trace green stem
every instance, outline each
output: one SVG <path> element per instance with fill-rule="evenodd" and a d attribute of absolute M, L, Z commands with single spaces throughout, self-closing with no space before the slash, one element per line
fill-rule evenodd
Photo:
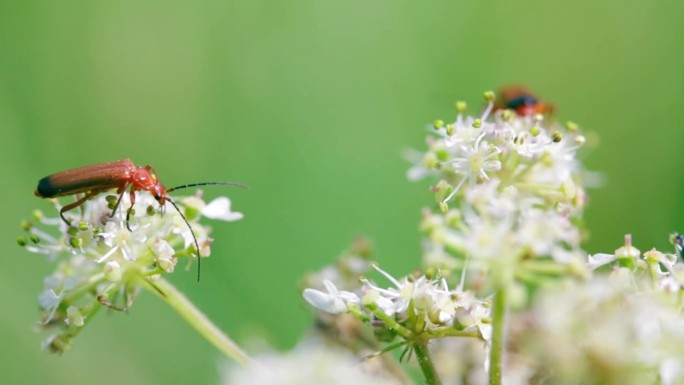
<path fill-rule="evenodd" d="M 496 292 L 494 297 L 493 308 L 492 330 L 489 369 L 489 385 L 501 385 L 502 381 L 502 362 L 504 350 L 504 336 L 506 309 L 506 288 L 502 285 Z"/>
<path fill-rule="evenodd" d="M 388 328 L 392 329 L 403 338 L 408 340 L 413 337 L 412 331 L 408 329 L 397 323 L 395 319 L 386 315 L 380 308 L 376 307 L 376 308 L 372 309 L 375 316 L 384 322 Z"/>
<path fill-rule="evenodd" d="M 411 379 L 397 362 L 388 352 L 406 346 L 407 342 L 403 341 L 386 347 L 384 349 L 380 349 L 376 341 L 370 341 L 369 346 L 377 352 L 364 358 L 366 360 L 374 359 L 377 358 L 382 361 L 384 366 L 390 374 L 394 376 L 402 385 L 413 385 L 414 383 Z"/>
<path fill-rule="evenodd" d="M 177 312 L 205 338 L 223 353 L 243 366 L 247 366 L 251 360 L 249 356 L 233 341 L 226 335 L 215 325 L 181 293 L 167 281 L 163 279 L 158 280 L 153 283 L 144 278 L 140 280 L 143 287 L 156 295 L 167 303 Z"/>
<path fill-rule="evenodd" d="M 453 329 L 438 330 L 440 331 L 431 332 L 428 334 L 431 339 L 434 338 L 457 337 L 468 337 L 481 339 L 481 335 L 479 331 L 475 329 L 466 331 Z"/>
<path fill-rule="evenodd" d="M 441 385 L 442 383 L 438 376 L 433 363 L 430 357 L 427 342 L 428 341 L 416 343 L 413 347 L 420 367 L 426 381 L 426 385 Z"/>

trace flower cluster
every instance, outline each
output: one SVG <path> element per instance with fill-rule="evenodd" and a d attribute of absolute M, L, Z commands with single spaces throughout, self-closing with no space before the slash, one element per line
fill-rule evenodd
<path fill-rule="evenodd" d="M 512 110 L 494 109 L 493 94 L 486 93 L 487 106 L 480 117 L 465 116 L 465 103 L 457 103 L 458 115 L 452 123 L 437 121 L 433 125 L 435 136 L 428 137 L 426 153 L 413 153 L 414 166 L 408 172 L 409 179 L 416 180 L 429 176 L 440 179 L 432 188 L 439 206 L 438 213 L 426 209 L 420 229 L 425 236 L 424 268 L 447 270 L 468 268 L 477 271 L 490 271 L 496 275 L 495 280 L 529 279 L 539 275 L 526 262 L 537 258 L 549 261 L 545 269 L 552 265 L 566 265 L 564 273 L 584 274 L 578 266 L 585 255 L 580 248 L 581 233 L 577 227 L 586 199 L 581 183 L 581 168 L 575 154 L 585 141 L 576 124 L 568 123 L 564 126 L 546 123 L 543 115 L 519 116 Z"/>
<path fill-rule="evenodd" d="M 473 294 L 459 288 L 449 289 L 445 278 L 432 278 L 424 275 L 416 276 L 409 276 L 397 279 L 373 264 L 373 268 L 394 285 L 385 289 L 364 278 L 363 285 L 355 292 L 339 290 L 332 281 L 324 280 L 325 291 L 311 288 L 304 289 L 303 296 L 312 306 L 332 314 L 340 314 L 349 312 L 370 323 L 393 331 L 403 338 L 406 343 L 429 340 L 438 337 L 461 336 L 476 337 L 488 342 L 491 336 L 490 315 L 489 302 L 477 299 Z"/>
<path fill-rule="evenodd" d="M 514 385 L 546 383 L 561 384 L 593 383 L 612 384 L 633 384 L 656 383 L 668 385 L 681 383 L 684 379 L 684 323 L 680 310 L 684 304 L 684 263 L 674 254 L 653 249 L 642 254 L 627 235 L 623 245 L 612 254 L 594 254 L 587 259 L 587 266 L 593 270 L 592 276 L 584 280 L 569 279 L 557 281 L 555 285 L 548 285 L 538 292 L 529 308 L 511 313 L 507 323 L 507 347 L 503 383 Z M 487 357 L 481 346 L 468 339 L 439 340 L 433 350 L 434 361 L 444 383 L 457 383 L 466 377 L 471 385 L 487 384 L 488 380 L 480 362 Z M 462 358 L 458 365 L 451 364 L 455 355 Z"/>
<path fill-rule="evenodd" d="M 555 290 L 545 291 L 537 301 L 533 318 L 513 337 L 520 348 L 521 353 L 529 357 L 537 378 L 544 378 L 554 384 L 598 383 L 613 384 L 642 384 L 646 383 L 677 384 L 684 382 L 684 320 L 681 315 L 681 284 L 677 296 L 657 288 L 653 290 L 643 290 L 645 282 L 622 268 L 613 271 L 608 277 L 597 277 L 588 282 L 581 283 L 569 281 Z"/>
<path fill-rule="evenodd" d="M 545 115 L 519 115 L 513 110 L 495 109 L 493 93 L 485 93 L 487 106 L 479 117 L 466 116 L 465 103 L 457 103 L 458 116 L 451 124 L 436 120 L 432 128 L 435 134 L 427 138 L 428 151 L 412 154 L 413 166 L 407 173 L 410 180 L 434 177 L 439 180 L 431 189 L 437 201 L 438 210 L 425 209 L 420 226 L 423 236 L 423 272 L 397 279 L 373 265 L 374 269 L 392 283 L 387 289 L 361 276 L 362 286 L 346 284 L 342 286 L 330 279 L 322 279 L 320 284 L 304 290 L 303 297 L 317 309 L 332 314 L 349 314 L 376 327 L 376 335 L 388 342 L 398 335 L 402 341 L 386 347 L 382 352 L 403 346 L 414 351 L 428 383 L 438 383 L 435 376 L 442 370 L 432 367 L 426 342 L 447 337 L 471 337 L 456 339 L 461 345 L 479 348 L 479 373 L 493 372 L 493 379 L 498 377 L 502 366 L 505 313 L 510 302 L 529 303 L 536 288 L 546 281 L 569 277 L 587 277 L 592 273 L 584 262 L 587 257 L 580 247 L 581 235 L 579 224 L 586 199 L 581 182 L 581 168 L 575 154 L 585 141 L 576 124 L 569 123 L 562 127 L 545 121 Z M 527 291 L 518 302 L 514 295 L 517 288 Z"/>
<path fill-rule="evenodd" d="M 241 219 L 243 214 L 230 211 L 230 201 L 225 197 L 218 198 L 207 204 L 198 195 L 175 199 L 182 204 L 185 219 L 174 210 L 164 213 L 152 196 L 147 192 L 138 193 L 136 207 L 146 209 L 134 211 L 127 223 L 125 210 L 120 209 L 111 214 L 117 198 L 113 196 L 101 197 L 88 201 L 83 205 L 81 216 L 70 227 L 57 216 L 49 217 L 40 212 L 34 212 L 34 222 L 26 221 L 22 226 L 28 235 L 18 240 L 30 252 L 46 255 L 50 260 L 58 262 L 56 270 L 44 280 L 45 290 L 39 295 L 39 302 L 43 312 L 41 323 L 42 327 L 57 326 L 61 328 L 61 332 L 48 338 L 45 343 L 46 350 L 62 352 L 69 348 L 71 339 L 102 306 L 124 311 L 130 308 L 140 287 L 155 289 L 155 280 L 159 280 L 162 274 L 173 273 L 179 259 L 190 259 L 197 256 L 195 236 L 200 249 L 198 254 L 205 258 L 210 255 L 211 239 L 208 235 L 211 229 L 198 223 L 202 217 L 232 221 Z M 129 207 L 128 194 L 124 194 L 121 207 Z M 57 201 L 53 200 L 56 210 L 61 208 Z"/>

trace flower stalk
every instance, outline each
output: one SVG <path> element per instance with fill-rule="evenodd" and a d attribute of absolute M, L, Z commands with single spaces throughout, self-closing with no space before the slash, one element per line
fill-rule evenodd
<path fill-rule="evenodd" d="M 442 383 L 440 379 L 437 374 L 435 367 L 429 353 L 428 346 L 428 342 L 421 342 L 413 345 L 414 350 L 416 354 L 417 360 L 425 379 L 427 385 L 441 385 Z"/>
<path fill-rule="evenodd" d="M 493 311 L 491 346 L 489 357 L 489 385 L 501 385 L 502 381 L 502 364 L 504 352 L 505 342 L 506 303 L 506 292 L 505 287 L 501 286 L 495 293 L 493 303 Z"/>
<path fill-rule="evenodd" d="M 212 322 L 190 301 L 170 283 L 162 278 L 153 283 L 146 279 L 140 279 L 141 286 L 154 294 L 165 302 L 190 324 L 195 330 L 227 357 L 244 366 L 248 365 L 251 360 L 248 354 L 244 351 Z"/>

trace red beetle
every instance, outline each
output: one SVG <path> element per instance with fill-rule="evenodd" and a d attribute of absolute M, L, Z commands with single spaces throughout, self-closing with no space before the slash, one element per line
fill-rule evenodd
<path fill-rule="evenodd" d="M 232 185 L 247 188 L 243 185 L 235 182 L 204 182 L 182 185 L 167 189 L 162 185 L 151 166 L 137 166 L 128 159 L 106 163 L 102 163 L 64 171 L 47 176 L 40 180 L 34 194 L 42 198 L 51 198 L 79 194 L 85 194 L 75 201 L 61 208 L 60 215 L 64 222 L 71 226 L 70 222 L 65 218 L 64 213 L 82 205 L 89 199 L 103 192 L 115 189 L 119 196 L 111 214 L 113 216 L 120 203 L 124 193 L 129 188 L 131 206 L 127 209 L 126 226 L 130 230 L 129 221 L 136 199 L 136 191 L 149 191 L 160 205 L 164 206 L 166 202 L 170 202 L 177 210 L 191 231 L 198 254 L 198 281 L 199 279 L 199 245 L 194 232 L 189 223 L 179 208 L 167 194 L 172 191 L 184 188 L 207 185 Z"/>
<path fill-rule="evenodd" d="M 495 109 L 510 109 L 515 111 L 518 116 L 533 116 L 537 114 L 551 114 L 554 110 L 554 105 L 548 103 L 540 102 L 529 90 L 522 86 L 508 86 L 500 89 Z"/>

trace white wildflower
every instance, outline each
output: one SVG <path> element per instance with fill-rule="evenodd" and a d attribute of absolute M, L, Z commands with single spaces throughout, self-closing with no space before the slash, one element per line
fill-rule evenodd
<path fill-rule="evenodd" d="M 482 326 L 488 323 L 490 312 L 488 303 L 477 299 L 470 293 L 458 289 L 450 290 L 445 279 L 430 279 L 426 276 L 408 277 L 397 279 L 375 265 L 373 267 L 390 281 L 395 286 L 384 289 L 368 281 L 362 290 L 375 293 L 371 300 L 388 316 L 392 317 L 401 322 L 412 319 L 418 319 L 428 333 L 457 326 L 464 330 L 477 329 L 483 339 L 488 339 L 491 335 L 489 328 Z M 364 304 L 370 299 L 364 297 Z"/>
<path fill-rule="evenodd" d="M 459 107 L 456 119 L 452 122 L 435 124 L 436 137 L 427 140 L 428 147 L 422 159 L 429 159 L 422 170 L 417 163 L 409 174 L 422 176 L 433 175 L 441 179 L 433 188 L 441 213 L 449 213 L 456 209 L 461 215 L 456 224 L 437 214 L 426 216 L 421 228 L 428 238 L 424 264 L 429 267 L 438 267 L 450 260 L 434 251 L 446 250 L 459 263 L 451 262 L 451 266 L 489 272 L 498 271 L 498 276 L 515 276 L 520 263 L 531 258 L 550 259 L 559 264 L 576 263 L 583 253 L 580 248 L 581 235 L 577 224 L 586 200 L 581 182 L 581 167 L 576 155 L 585 140 L 574 123 L 563 127 L 544 119 L 543 115 L 521 116 L 509 110 L 490 113 L 495 106 L 490 93 L 485 96 L 488 104 L 480 117 L 465 116 L 465 109 Z M 419 154 L 414 154 L 411 159 L 421 159 Z"/>
<path fill-rule="evenodd" d="M 177 259 L 191 257 L 197 253 L 194 249 L 195 241 L 189 226 L 193 229 L 203 257 L 209 256 L 209 229 L 198 222 L 199 216 L 186 216 L 188 223 L 174 209 L 161 214 L 157 201 L 148 192 L 138 192 L 134 211 L 127 222 L 127 209 L 130 205 L 129 194 L 124 194 L 116 212 L 112 215 L 110 205 L 113 200 L 102 195 L 83 203 L 81 216 L 72 221 L 73 227 L 68 226 L 59 218 L 48 218 L 41 213 L 34 216 L 37 223 L 27 223 L 23 225 L 28 235 L 22 242 L 29 251 L 45 255 L 58 261 L 57 271 L 45 280 L 45 291 L 38 297 L 43 312 L 42 321 L 43 325 L 60 325 L 58 321 L 63 320 L 63 328 L 82 326 L 95 307 L 104 305 L 116 309 L 125 310 L 132 304 L 141 280 L 151 280 L 160 274 L 173 272 Z M 218 198 L 213 205 L 207 205 L 197 196 L 192 198 L 196 204 L 207 211 L 209 216 L 225 219 L 235 220 L 240 218 L 230 214 L 230 203 L 225 199 Z M 72 334 L 66 328 L 63 334 L 51 337 L 48 343 L 50 350 L 59 351 L 60 347 L 67 348 Z M 117 299 L 121 305 L 108 302 L 108 298 Z M 62 206 L 56 205 L 57 211 Z"/>
<path fill-rule="evenodd" d="M 578 381 L 593 383 L 616 383 L 625 384 L 662 383 L 675 384 L 684 380 L 684 371 L 674 369 L 673 364 L 684 362 L 684 322 L 677 306 L 672 306 L 664 293 L 656 291 L 642 291 L 640 280 L 628 274 L 612 275 L 610 279 L 599 277 L 584 283 L 568 283 L 557 290 L 544 292 L 535 309 L 533 321 L 524 321 L 526 325 L 535 325 L 518 336 L 516 342 L 524 347 L 523 352 L 531 357 L 531 362 L 535 362 L 538 371 L 550 376 L 547 380 L 555 384 L 574 384 Z"/>

